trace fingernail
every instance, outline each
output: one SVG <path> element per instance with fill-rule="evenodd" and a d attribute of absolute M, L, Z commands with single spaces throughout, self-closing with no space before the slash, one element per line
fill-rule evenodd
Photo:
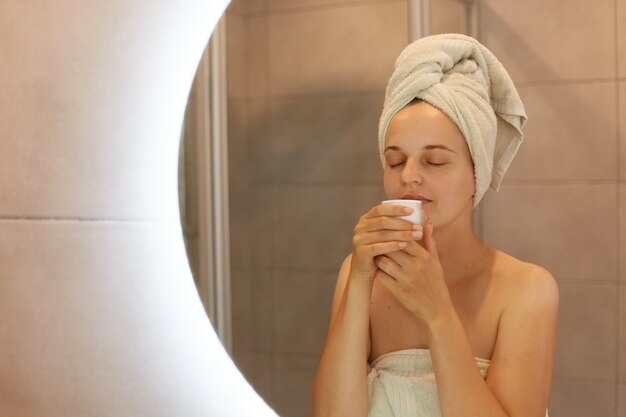
<path fill-rule="evenodd" d="M 414 211 L 413 209 L 409 207 L 405 207 L 404 210 L 405 213 L 409 214 L 413 212 Z"/>
<path fill-rule="evenodd" d="M 421 238 L 422 234 L 422 232 L 420 231 L 415 231 L 411 233 L 414 238 Z"/>

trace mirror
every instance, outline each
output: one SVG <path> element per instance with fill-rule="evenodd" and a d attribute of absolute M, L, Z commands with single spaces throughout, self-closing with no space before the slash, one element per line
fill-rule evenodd
<path fill-rule="evenodd" d="M 359 215 L 384 197 L 376 135 L 386 84 L 398 54 L 408 42 L 410 1 L 351 2 L 341 1 L 233 0 L 226 14 L 228 110 L 228 181 L 232 339 L 232 357 L 251 384 L 283 417 L 310 415 L 310 389 L 327 331 L 331 299 L 340 262 L 350 250 L 351 231 Z M 459 32 L 473 34 L 493 51 L 514 78 L 529 115 L 524 142 L 498 194 L 490 191 L 475 213 L 475 229 L 487 241 L 519 258 L 545 266 L 558 278 L 562 293 L 558 343 L 550 408 L 568 415 L 579 415 L 585 400 L 606 411 L 599 384 L 615 388 L 615 368 L 626 378 L 626 368 L 617 366 L 626 353 L 614 346 L 626 335 L 615 331 L 626 295 L 618 285 L 624 249 L 614 243 L 625 237 L 623 204 L 626 191 L 619 181 L 626 177 L 625 116 L 623 103 L 626 96 L 626 44 L 615 45 L 614 33 L 624 34 L 626 6 L 619 0 L 617 24 L 612 7 L 604 5 L 591 9 L 567 7 L 565 2 L 552 2 L 553 8 L 537 3 L 530 9 L 509 2 L 481 1 L 476 15 L 468 12 L 469 2 L 453 0 L 430 0 L 427 19 L 419 23 L 431 33 Z M 574 226 L 588 222 L 588 213 L 595 213 L 593 223 L 585 240 L 572 231 Z M 188 251 L 192 264 L 200 260 L 188 238 Z M 596 329 L 597 337 L 589 337 L 591 331 L 579 332 L 580 322 Z M 572 262 L 572 254 L 587 254 L 582 261 Z M 599 68 L 586 57 L 599 57 L 591 61 L 609 63 Z M 585 364 L 596 363 L 599 355 L 603 358 L 600 368 Z M 184 181 L 195 181 L 188 171 Z M 546 155 L 560 155 L 558 162 Z M 522 227 L 519 219 L 531 219 Z M 558 46 L 549 39 L 562 39 Z M 591 377 L 596 383 L 580 382 Z M 618 404 L 626 404 L 623 394 Z"/>

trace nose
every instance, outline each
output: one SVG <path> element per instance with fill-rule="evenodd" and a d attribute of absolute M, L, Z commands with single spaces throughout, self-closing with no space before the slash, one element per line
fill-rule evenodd
<path fill-rule="evenodd" d="M 422 168 L 417 161 L 413 158 L 408 158 L 401 172 L 401 181 L 404 183 L 415 182 L 419 184 L 423 183 L 423 174 L 421 170 Z"/>

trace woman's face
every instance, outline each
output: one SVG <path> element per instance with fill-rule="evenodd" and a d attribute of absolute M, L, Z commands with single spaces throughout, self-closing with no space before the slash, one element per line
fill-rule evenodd
<path fill-rule="evenodd" d="M 466 141 L 457 126 L 440 110 L 424 101 L 419 101 L 406 106 L 394 115 L 387 129 L 384 154 L 386 162 L 384 173 L 384 188 L 388 199 L 410 198 L 405 196 L 413 194 L 430 201 L 422 201 L 422 208 L 435 226 L 440 226 L 453 222 L 461 213 L 468 212 L 470 218 L 473 205 L 473 195 L 475 191 L 473 164 Z"/>

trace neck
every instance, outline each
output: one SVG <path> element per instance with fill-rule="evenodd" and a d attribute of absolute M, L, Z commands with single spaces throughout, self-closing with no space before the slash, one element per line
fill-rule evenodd
<path fill-rule="evenodd" d="M 475 275 L 480 267 L 481 258 L 485 253 L 486 244 L 480 240 L 473 230 L 471 224 L 471 215 L 469 220 L 463 216 L 459 216 L 456 220 L 448 224 L 434 227 L 433 237 L 436 243 L 440 262 L 442 266 L 446 282 L 449 288 L 451 288 L 458 284 Z"/>

